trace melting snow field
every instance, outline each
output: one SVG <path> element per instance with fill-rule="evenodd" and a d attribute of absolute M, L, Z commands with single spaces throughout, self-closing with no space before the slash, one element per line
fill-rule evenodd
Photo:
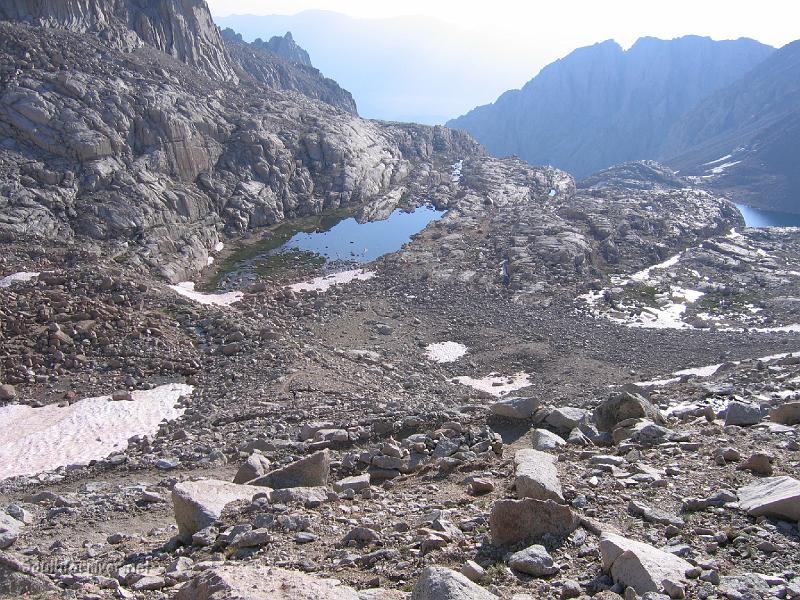
<path fill-rule="evenodd" d="M 0 278 L 0 289 L 9 287 L 13 284 L 19 282 L 27 282 L 37 277 L 41 274 L 37 272 L 20 272 L 5 276 Z"/>
<path fill-rule="evenodd" d="M 288 286 L 291 290 L 296 292 L 309 291 L 326 291 L 331 287 L 335 285 L 346 284 L 356 280 L 361 281 L 369 280 L 375 276 L 375 271 L 365 271 L 361 268 L 319 277 L 306 282 L 301 282 Z"/>
<path fill-rule="evenodd" d="M 450 341 L 436 343 L 426 346 L 426 354 L 429 360 L 439 363 L 446 363 L 455 362 L 466 354 L 468 349 L 465 345 Z"/>
<path fill-rule="evenodd" d="M 0 429 L 3 433 L 3 442 L 0 446 L 0 480 L 14 476 L 29 475 L 51 471 L 63 466 L 88 464 L 92 460 L 98 460 L 125 449 L 131 436 L 155 433 L 163 420 L 172 420 L 182 416 L 184 409 L 175 407 L 179 397 L 192 394 L 193 386 L 181 384 L 166 384 L 150 390 L 132 392 L 133 401 L 112 401 L 109 396 L 84 399 L 66 407 L 53 405 L 37 408 L 21 405 L 9 405 L 0 408 Z"/>
<path fill-rule="evenodd" d="M 221 293 L 204 293 L 196 291 L 194 282 L 183 282 L 176 285 L 168 286 L 173 290 L 179 294 L 203 305 L 229 306 L 234 303 L 240 301 L 243 297 L 242 291 L 236 291 Z"/>
<path fill-rule="evenodd" d="M 640 382 L 638 382 L 634 385 L 645 387 L 655 386 L 657 387 L 670 385 L 679 382 L 682 376 L 691 375 L 704 378 L 712 376 L 724 365 L 720 363 L 718 364 L 689 368 L 674 372 L 670 378 Z M 790 352 L 760 357 L 753 360 L 765 362 L 770 362 L 788 357 L 794 354 Z M 732 364 L 740 365 L 742 361 L 732 361 Z"/>
<path fill-rule="evenodd" d="M 484 378 L 478 379 L 466 376 L 457 377 L 452 382 L 459 383 L 490 394 L 499 397 L 503 396 L 531 385 L 528 373 L 520 372 L 510 376 L 504 376 L 493 373 Z"/>

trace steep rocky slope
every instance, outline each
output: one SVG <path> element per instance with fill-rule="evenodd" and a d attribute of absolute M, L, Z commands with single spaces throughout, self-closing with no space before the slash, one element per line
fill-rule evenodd
<path fill-rule="evenodd" d="M 214 24 L 204 0 L 181 0 L 177 2 L 170 0 L 43 0 L 35 2 L 28 0 L 9 0 L 0 4 L 0 19 L 42 27 L 63 29 L 75 33 L 92 35 L 115 49 L 128 52 L 146 46 L 154 48 L 198 69 L 213 77 L 228 80 L 235 80 L 233 68 L 221 42 L 219 30 Z M 73 65 L 59 64 L 64 67 Z"/>
<path fill-rule="evenodd" d="M 259 69 L 258 49 L 245 61 L 258 75 L 237 81 L 237 64 L 230 58 L 215 28 L 205 28 L 210 21 L 205 4 L 164 3 L 157 25 L 172 32 L 161 37 L 159 28 L 145 25 L 154 13 L 153 4 L 142 10 L 136 2 L 104 4 L 67 3 L 15 3 L 3 9 L 14 20 L 0 21 L 0 39 L 2 91 L 0 110 L 2 188 L 0 230 L 5 236 L 56 236 L 66 240 L 76 236 L 111 242 L 119 259 L 155 269 L 168 279 L 181 279 L 207 264 L 208 251 L 225 235 L 377 196 L 416 174 L 419 163 L 451 163 L 463 156 L 480 152 L 478 145 L 466 136 L 443 129 L 383 124 L 365 121 L 301 93 L 274 87 L 303 88 L 310 80 L 325 95 L 332 90 L 353 113 L 347 94 L 304 67 L 279 66 L 280 80 L 263 84 L 270 67 Z M 180 38 L 174 22 L 198 29 L 198 37 Z M 151 33 L 149 37 L 125 26 L 130 19 Z M 197 24 L 171 10 L 172 6 L 190 11 Z"/>
<path fill-rule="evenodd" d="M 668 163 L 680 169 L 683 174 L 700 177 L 699 182 L 726 193 L 745 203 L 761 208 L 800 213 L 800 176 L 796 159 L 800 148 L 800 42 L 793 42 L 777 51 L 734 83 L 707 98 L 674 125 L 662 154 Z"/>
<path fill-rule="evenodd" d="M 227 50 L 241 69 L 261 83 L 273 89 L 290 90 L 297 91 L 309 97 L 323 101 L 354 115 L 358 115 L 356 105 L 350 93 L 342 88 L 334 81 L 325 77 L 311 65 L 310 60 L 293 60 L 299 53 L 304 51 L 291 41 L 295 49 L 290 48 L 288 52 L 276 44 L 265 43 L 258 40 L 252 43 L 245 43 L 239 34 L 230 29 L 225 29 L 222 34 Z"/>
<path fill-rule="evenodd" d="M 576 50 L 568 56 L 546 67 L 521 89 L 506 92 L 495 103 L 477 108 L 465 115 L 447 122 L 449 126 L 467 131 L 496 156 L 516 155 L 533 164 L 551 164 L 580 177 L 624 161 L 659 158 L 671 126 L 707 95 L 733 82 L 771 53 L 772 48 L 748 39 L 720 42 L 692 36 L 668 41 L 642 37 L 626 52 L 614 40 Z"/>

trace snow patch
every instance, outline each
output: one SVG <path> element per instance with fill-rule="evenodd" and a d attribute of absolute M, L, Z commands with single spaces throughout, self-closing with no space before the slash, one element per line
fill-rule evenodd
<path fill-rule="evenodd" d="M 163 420 L 175 420 L 183 414 L 184 409 L 175 407 L 179 398 L 193 393 L 193 386 L 173 383 L 142 391 L 132 392 L 132 401 L 112 401 L 110 395 L 81 400 L 66 407 L 51 405 L 39 408 L 22 405 L 10 405 L 0 408 L 0 428 L 5 434 L 0 450 L 0 480 L 21 475 L 34 475 L 70 465 L 84 465 L 124 450 L 132 436 L 154 434 Z"/>
<path fill-rule="evenodd" d="M 463 160 L 461 160 L 451 166 L 451 180 L 455 183 L 460 182 L 462 176 L 463 164 Z"/>
<path fill-rule="evenodd" d="M 703 164 L 703 166 L 708 166 L 716 164 L 724 161 L 730 158 L 732 158 L 732 154 L 729 154 L 717 159 Z"/>
<path fill-rule="evenodd" d="M 441 363 L 446 363 L 455 362 L 466 354 L 468 349 L 465 345 L 450 341 L 429 344 L 426 348 L 426 354 L 428 359 L 434 362 Z"/>
<path fill-rule="evenodd" d="M 244 295 L 242 291 L 235 291 L 219 293 L 204 293 L 195 291 L 195 282 L 182 282 L 168 287 L 179 294 L 203 305 L 229 306 L 236 302 L 240 301 Z"/>
<path fill-rule="evenodd" d="M 524 372 L 519 372 L 510 376 L 492 373 L 485 377 L 480 379 L 464 376 L 453 379 L 453 383 L 458 383 L 487 393 L 494 396 L 500 397 L 531 385 L 530 376 Z"/>
<path fill-rule="evenodd" d="M 368 280 L 374 277 L 376 273 L 373 271 L 365 271 L 362 269 L 356 269 L 318 277 L 311 280 L 290 285 L 289 289 L 296 292 L 309 291 L 326 291 L 331 287 L 335 285 L 346 284 L 355 281 L 363 281 Z"/>
<path fill-rule="evenodd" d="M 638 272 L 633 274 L 630 278 L 631 281 L 645 281 L 649 279 L 652 270 L 661 269 L 665 269 L 676 265 L 679 261 L 683 253 L 679 253 L 663 262 L 646 268 Z"/>
<path fill-rule="evenodd" d="M 8 288 L 13 284 L 19 282 L 27 282 L 39 276 L 40 272 L 19 272 L 0 278 L 0 288 Z"/>
<path fill-rule="evenodd" d="M 707 171 L 716 175 L 721 174 L 728 168 L 735 165 L 740 163 L 742 161 L 731 161 L 717 166 L 710 169 Z"/>

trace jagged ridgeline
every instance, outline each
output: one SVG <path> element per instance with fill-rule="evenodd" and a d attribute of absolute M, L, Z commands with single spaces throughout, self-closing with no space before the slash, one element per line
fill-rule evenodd
<path fill-rule="evenodd" d="M 80 235 L 99 244 L 115 244 L 131 265 L 154 270 L 171 280 L 180 280 L 207 264 L 208 252 L 223 236 L 344 205 L 367 201 L 402 185 L 429 185 L 450 178 L 445 166 L 463 157 L 481 154 L 480 146 L 466 135 L 441 128 L 360 120 L 351 95 L 303 61 L 286 58 L 291 41 L 245 44 L 234 34 L 223 36 L 213 22 L 204 1 L 81 0 L 41 1 L 10 0 L 0 4 L 0 174 L 0 237 L 40 236 L 68 240 Z"/>

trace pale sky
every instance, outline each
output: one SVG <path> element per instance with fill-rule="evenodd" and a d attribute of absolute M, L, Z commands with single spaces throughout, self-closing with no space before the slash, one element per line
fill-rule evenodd
<path fill-rule="evenodd" d="M 490 1 L 429 0 L 207 0 L 214 16 L 237 14 L 292 14 L 311 9 L 329 10 L 357 17 L 373 18 L 418 15 L 431 17 L 469 28 L 502 30 L 527 36 L 542 36 L 546 39 L 569 30 L 571 38 L 584 40 L 588 43 L 613 38 L 626 48 L 639 37 L 650 35 L 667 39 L 688 34 L 709 36 L 715 39 L 734 39 L 740 37 L 750 37 L 774 46 L 781 46 L 800 37 L 800 3 L 795 0 L 629 0 L 497 0 Z"/>
<path fill-rule="evenodd" d="M 800 37 L 800 0 L 441 0 L 207 0 L 215 19 L 222 27 L 233 27 L 249 41 L 258 37 L 266 39 L 291 29 L 298 44 L 308 50 L 313 64 L 352 93 L 364 117 L 440 123 L 494 100 L 505 91 L 521 87 L 548 64 L 579 48 L 614 38 L 626 50 L 640 37 L 650 36 L 668 40 L 690 34 L 721 40 L 748 37 L 778 48 Z M 339 19 L 303 11 L 328 11 L 348 16 L 352 26 L 343 27 Z M 265 15 L 258 19 L 247 19 L 230 15 Z"/>

